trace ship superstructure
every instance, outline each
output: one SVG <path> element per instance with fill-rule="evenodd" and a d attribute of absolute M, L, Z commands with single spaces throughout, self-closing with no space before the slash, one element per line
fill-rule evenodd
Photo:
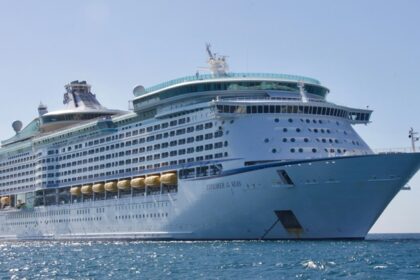
<path fill-rule="evenodd" d="M 75 81 L 66 86 L 63 110 L 50 112 L 41 103 L 38 117 L 21 131 L 19 122 L 14 124 L 16 135 L 2 143 L 0 154 L 0 191 L 1 201 L 0 222 L 0 239 L 96 239 L 107 238 L 173 239 L 267 239 L 302 238 L 363 238 L 390 201 L 419 169 L 420 157 L 418 153 L 375 154 L 353 129 L 352 125 L 369 123 L 372 111 L 336 105 L 325 100 L 329 90 L 314 79 L 300 76 L 262 73 L 229 73 L 225 57 L 213 55 L 208 45 L 210 74 L 190 76 L 166 82 L 146 89 L 142 85 L 134 88 L 133 111 L 109 110 L 100 105 L 87 82 Z"/>

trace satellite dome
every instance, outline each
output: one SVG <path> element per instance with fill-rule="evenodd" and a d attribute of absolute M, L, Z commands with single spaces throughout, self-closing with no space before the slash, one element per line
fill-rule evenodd
<path fill-rule="evenodd" d="M 19 120 L 17 120 L 13 122 L 12 125 L 13 128 L 16 133 L 20 132 L 21 130 L 23 125 L 21 121 Z"/>
<path fill-rule="evenodd" d="M 143 93 L 147 93 L 146 92 L 145 88 L 141 85 L 136 86 L 133 90 L 133 93 L 135 96 L 139 96 L 145 94 Z"/>

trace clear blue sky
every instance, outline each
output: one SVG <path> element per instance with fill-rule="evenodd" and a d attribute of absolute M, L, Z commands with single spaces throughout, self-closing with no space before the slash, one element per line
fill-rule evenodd
<path fill-rule="evenodd" d="M 76 79 L 87 80 L 102 103 L 108 107 L 126 109 L 134 86 L 141 84 L 147 87 L 166 80 L 193 74 L 199 66 L 205 66 L 206 56 L 204 49 L 205 42 L 211 42 L 215 51 L 229 56 L 231 71 L 269 72 L 307 75 L 318 79 L 331 90 L 329 100 L 342 105 L 361 107 L 369 106 L 374 112 L 371 124 L 355 128 L 372 148 L 409 147 L 408 130 L 411 126 L 420 131 L 420 90 L 418 84 L 420 77 L 420 1 L 279 1 L 214 1 L 99 1 L 92 0 L 52 1 L 12 1 L 0 0 L 0 117 L 0 138 L 4 139 L 13 135 L 11 123 L 18 118 L 27 124 L 36 114 L 36 109 L 40 101 L 46 103 L 50 110 L 61 108 L 64 84 Z M 374 227 L 373 232 L 420 232 L 420 173 L 410 183 L 414 190 L 401 192 L 388 208 Z"/>

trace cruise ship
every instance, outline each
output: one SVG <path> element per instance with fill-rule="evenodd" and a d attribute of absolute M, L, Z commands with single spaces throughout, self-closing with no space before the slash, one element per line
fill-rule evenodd
<path fill-rule="evenodd" d="M 375 154 L 356 132 L 352 126 L 370 123 L 371 110 L 346 107 L 326 101 L 329 89 L 315 79 L 296 75 L 229 72 L 226 58 L 212 53 L 207 45 L 210 74 L 198 74 L 176 79 L 147 88 L 136 86 L 129 111 L 109 109 L 101 105 L 86 81 L 73 81 L 65 86 L 64 109 L 49 112 L 46 105 L 39 104 L 37 117 L 24 127 L 20 121 L 13 122 L 14 136 L 1 142 L 0 157 L 0 240 L 75 240 L 96 239 L 193 240 L 237 240 L 316 239 L 363 239 L 389 203 L 420 167 L 420 153 L 389 153 Z"/>

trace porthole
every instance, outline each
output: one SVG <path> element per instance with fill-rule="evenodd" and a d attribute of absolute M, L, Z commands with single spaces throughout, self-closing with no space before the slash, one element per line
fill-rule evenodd
<path fill-rule="evenodd" d="M 322 142 L 325 143 L 326 143 L 326 139 L 322 139 Z"/>
<path fill-rule="evenodd" d="M 314 128 L 316 129 L 312 130 L 316 133 L 318 133 L 318 129 Z"/>
<path fill-rule="evenodd" d="M 319 120 L 319 123 L 322 124 L 323 123 L 322 120 Z"/>
<path fill-rule="evenodd" d="M 298 132 L 298 133 L 302 130 L 300 128 L 296 128 L 296 132 Z"/>
<path fill-rule="evenodd" d="M 316 153 L 317 151 L 314 147 L 312 150 L 313 153 Z"/>
<path fill-rule="evenodd" d="M 283 138 L 283 142 L 287 142 L 287 138 Z"/>
<path fill-rule="evenodd" d="M 275 149 L 276 148 L 272 149 L 272 153 L 276 153 L 278 151 Z"/>
<path fill-rule="evenodd" d="M 294 147 L 293 149 L 292 147 L 290 150 L 291 153 L 294 153 L 295 151 Z"/>
<path fill-rule="evenodd" d="M 289 117 L 288 122 L 292 123 L 293 121 L 294 120 L 290 118 Z"/>
<path fill-rule="evenodd" d="M 277 118 L 274 120 L 277 124 L 279 121 L 279 119 Z"/>
<path fill-rule="evenodd" d="M 287 128 L 283 128 L 283 132 L 287 132 L 288 131 Z"/>
<path fill-rule="evenodd" d="M 318 138 L 315 139 L 317 140 L 315 141 L 320 142 L 320 139 Z"/>
<path fill-rule="evenodd" d="M 269 141 L 268 137 L 267 139 L 266 137 L 264 140 L 265 143 L 268 143 Z"/>
<path fill-rule="evenodd" d="M 313 123 L 317 123 L 317 122 L 314 118 L 313 121 L 312 119 Z"/>
<path fill-rule="evenodd" d="M 337 121 L 336 124 L 338 126 L 341 124 Z"/>
<path fill-rule="evenodd" d="M 340 153 L 341 153 L 341 149 L 337 149 L 337 152 Z"/>
<path fill-rule="evenodd" d="M 336 151 L 334 149 L 330 149 L 330 152 L 333 153 Z"/>
<path fill-rule="evenodd" d="M 336 142 L 334 143 L 339 143 L 339 140 L 337 139 L 333 140 Z"/>
<path fill-rule="evenodd" d="M 325 133 L 324 129 L 319 130 L 322 132 L 320 133 Z"/>
<path fill-rule="evenodd" d="M 310 120 L 308 119 L 306 119 L 306 123 L 310 123 Z"/>
<path fill-rule="evenodd" d="M 233 124 L 234 122 L 234 120 L 230 120 L 230 123 Z"/>
<path fill-rule="evenodd" d="M 303 151 L 303 149 L 301 148 L 299 148 L 299 152 L 302 153 Z"/>
<path fill-rule="evenodd" d="M 325 131 L 328 133 L 332 132 L 328 129 Z"/>
<path fill-rule="evenodd" d="M 291 142 L 295 142 L 295 138 L 291 138 L 290 140 Z"/>
<path fill-rule="evenodd" d="M 333 140 L 331 139 L 328 140 L 330 141 L 328 142 L 333 143 Z"/>
<path fill-rule="evenodd" d="M 308 138 L 304 138 L 304 142 L 308 142 L 310 140 Z"/>

